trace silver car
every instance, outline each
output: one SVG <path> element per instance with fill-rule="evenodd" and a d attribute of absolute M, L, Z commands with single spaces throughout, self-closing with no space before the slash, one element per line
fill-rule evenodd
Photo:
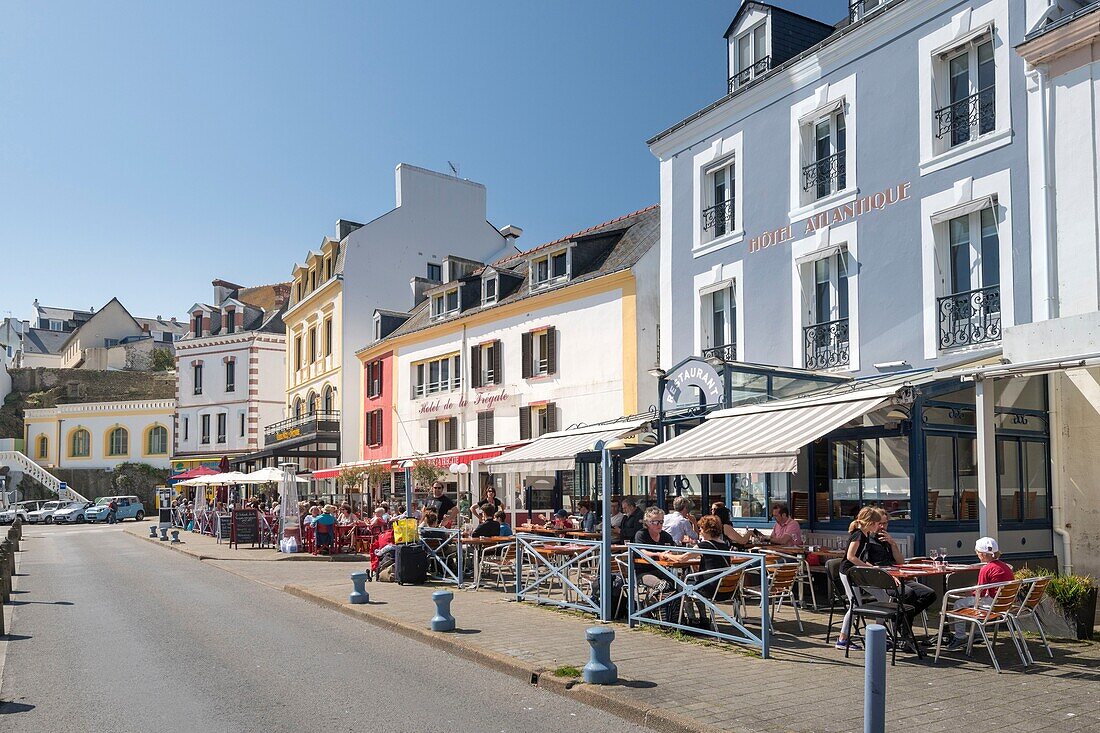
<path fill-rule="evenodd" d="M 85 509 L 92 505 L 91 502 L 79 501 L 69 503 L 62 508 L 57 510 L 52 516 L 52 521 L 57 524 L 74 523 L 82 523 L 87 522 L 84 513 Z"/>
<path fill-rule="evenodd" d="M 39 509 L 28 513 L 27 518 L 28 523 L 33 524 L 49 524 L 53 522 L 53 516 L 55 512 L 66 507 L 69 502 L 58 500 L 45 502 Z"/>
<path fill-rule="evenodd" d="M 24 523 L 28 523 L 28 518 L 30 513 L 39 509 L 46 503 L 46 500 L 30 500 L 16 503 L 10 506 L 5 510 L 0 511 L 0 525 L 12 524 L 18 515 Z"/>

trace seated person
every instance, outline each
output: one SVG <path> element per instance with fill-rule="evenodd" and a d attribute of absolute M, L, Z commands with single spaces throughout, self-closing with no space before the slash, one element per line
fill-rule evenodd
<path fill-rule="evenodd" d="M 619 538 L 622 521 L 624 517 L 621 506 L 621 501 L 618 499 L 612 499 L 610 510 L 611 514 L 610 521 L 611 519 L 612 534 L 614 538 Z"/>
<path fill-rule="evenodd" d="M 396 546 L 394 542 L 394 534 L 392 529 L 386 529 L 376 539 L 371 549 L 371 567 L 368 573 L 368 578 L 372 575 L 377 579 L 381 579 L 380 574 L 383 570 L 392 567 L 395 560 L 394 555 Z"/>
<path fill-rule="evenodd" d="M 988 537 L 982 537 L 975 543 L 975 550 L 979 559 L 983 564 L 978 576 L 977 585 L 983 585 L 1013 581 L 1015 577 L 1012 567 L 1000 559 L 999 545 L 995 539 Z M 973 595 L 956 600 L 952 606 L 956 610 L 968 607 L 989 608 L 996 593 L 995 588 L 977 592 Z M 967 642 L 967 625 L 963 622 L 954 623 L 953 638 L 947 646 L 947 650 L 954 651 L 965 647 Z"/>
<path fill-rule="evenodd" d="M 673 510 L 664 516 L 664 524 L 663 528 L 673 539 L 676 544 L 682 544 L 686 541 L 693 542 L 699 538 L 689 514 L 691 505 L 690 500 L 682 496 L 678 496 L 673 499 Z"/>
<path fill-rule="evenodd" d="M 482 507 L 481 513 L 484 518 L 481 522 L 471 534 L 474 537 L 500 537 L 501 525 L 495 518 L 494 506 L 491 504 L 487 504 Z"/>
<path fill-rule="evenodd" d="M 505 511 L 499 510 L 495 513 L 494 517 L 500 526 L 500 534 L 497 536 L 504 537 L 510 537 L 514 535 L 514 532 L 511 526 L 507 524 Z"/>
<path fill-rule="evenodd" d="M 580 529 L 585 532 L 595 532 L 597 518 L 593 509 L 592 503 L 586 500 L 583 500 L 578 503 L 578 507 L 580 516 Z"/>
<path fill-rule="evenodd" d="M 772 528 L 768 543 L 774 545 L 800 547 L 804 545 L 802 533 L 798 522 L 790 516 L 789 508 L 786 502 L 775 502 L 772 507 L 771 514 L 775 522 Z"/>
<path fill-rule="evenodd" d="M 715 501 L 711 507 L 711 514 L 719 519 L 721 523 L 723 536 L 732 544 L 742 547 L 748 547 L 751 543 L 751 539 L 748 533 L 741 533 L 732 526 L 729 510 L 722 501 Z"/>
<path fill-rule="evenodd" d="M 665 521 L 665 512 L 658 507 L 652 505 L 644 512 L 644 525 L 633 538 L 633 543 L 640 544 L 673 547 L 677 546 L 671 535 L 662 528 Z M 649 563 L 640 562 L 636 567 L 638 581 L 658 595 L 669 590 L 671 586 L 669 581 L 658 574 Z M 659 560 L 679 559 L 679 554 L 660 551 L 642 550 L 647 556 Z M 673 613 L 672 603 L 660 606 L 662 620 L 671 621 Z"/>
<path fill-rule="evenodd" d="M 715 515 L 707 515 L 700 518 L 698 524 L 700 539 L 696 544 L 696 548 L 701 549 L 728 552 L 733 549 L 730 543 L 725 539 L 720 518 Z M 698 583 L 706 582 L 706 574 L 724 570 L 730 566 L 730 560 L 728 556 L 705 553 L 689 553 L 682 553 L 679 557 L 684 558 L 698 557 L 700 561 L 700 569 L 692 574 Z M 702 588 L 699 592 L 706 597 L 713 597 L 714 600 L 721 601 L 729 600 L 733 594 L 732 590 L 719 595 L 713 595 L 721 582 L 716 580 Z M 701 619 L 707 615 L 707 610 L 701 601 L 696 600 L 696 609 Z"/>
<path fill-rule="evenodd" d="M 304 526 L 310 527 L 314 526 L 316 520 L 321 513 L 321 508 L 317 506 L 311 506 L 308 513 L 303 519 Z"/>
<path fill-rule="evenodd" d="M 559 530 L 573 530 L 575 526 L 568 511 L 563 508 L 558 510 L 554 513 L 553 518 L 548 524 L 548 528 Z"/>
<path fill-rule="evenodd" d="M 385 518 L 385 509 L 381 506 L 379 506 L 374 509 L 373 517 L 369 520 L 368 524 L 372 529 L 377 528 L 381 528 L 387 525 L 387 522 Z"/>
<path fill-rule="evenodd" d="M 632 541 L 636 534 L 643 528 L 644 520 L 643 512 L 637 505 L 637 500 L 631 496 L 625 496 L 622 500 L 623 517 L 620 523 L 619 538 L 623 541 Z"/>
<path fill-rule="evenodd" d="M 326 554 L 331 551 L 331 547 L 334 541 L 336 519 L 335 514 L 336 508 L 332 505 L 326 505 L 323 512 L 319 513 L 315 518 L 313 524 L 315 535 L 315 543 L 318 551 Z"/>
<path fill-rule="evenodd" d="M 354 524 L 357 518 L 352 513 L 350 505 L 345 503 L 340 508 L 336 519 L 336 523 L 341 526 L 346 526 Z"/>

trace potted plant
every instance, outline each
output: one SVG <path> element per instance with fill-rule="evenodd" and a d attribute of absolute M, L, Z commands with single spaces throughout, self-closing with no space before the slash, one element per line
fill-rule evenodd
<path fill-rule="evenodd" d="M 1053 623 L 1050 631 L 1052 636 L 1064 636 L 1081 640 L 1091 639 L 1095 622 L 1098 589 L 1095 581 L 1089 576 L 1058 574 L 1042 569 L 1033 570 L 1025 567 L 1015 573 L 1018 580 L 1043 574 L 1052 577 L 1040 608 L 1048 612 L 1043 617 L 1045 626 L 1050 618 Z"/>

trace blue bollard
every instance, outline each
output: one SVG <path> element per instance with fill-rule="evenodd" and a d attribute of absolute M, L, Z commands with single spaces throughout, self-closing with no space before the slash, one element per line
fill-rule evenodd
<path fill-rule="evenodd" d="M 887 630 L 882 624 L 867 625 L 865 632 L 865 680 L 864 733 L 885 733 L 886 674 L 886 662 Z"/>
<path fill-rule="evenodd" d="M 168 541 L 168 537 L 167 533 L 168 531 L 167 527 L 160 527 L 160 534 L 159 541 Z"/>
<path fill-rule="evenodd" d="M 365 604 L 369 602 L 369 596 L 365 589 L 365 585 L 367 578 L 367 573 L 363 571 L 352 572 L 350 577 L 353 584 L 353 590 L 349 597 L 350 604 Z"/>
<path fill-rule="evenodd" d="M 445 632 L 454 630 L 456 626 L 456 622 L 450 611 L 450 605 L 453 599 L 453 591 L 435 591 L 432 595 L 432 599 L 436 607 L 436 614 L 431 620 L 430 627 L 432 631 Z"/>
<path fill-rule="evenodd" d="M 156 539 L 157 535 L 157 528 L 154 524 L 154 526 L 149 527 L 150 531 L 149 537 L 153 539 Z"/>
<path fill-rule="evenodd" d="M 170 542 L 174 544 L 182 543 L 179 537 L 179 529 L 174 529 L 170 531 L 171 538 Z"/>
<path fill-rule="evenodd" d="M 590 660 L 583 669 L 583 679 L 585 683 L 605 685 L 617 683 L 617 666 L 611 661 L 610 646 L 614 638 L 614 629 L 599 627 L 591 627 L 586 630 L 586 639 L 589 643 L 591 648 Z"/>

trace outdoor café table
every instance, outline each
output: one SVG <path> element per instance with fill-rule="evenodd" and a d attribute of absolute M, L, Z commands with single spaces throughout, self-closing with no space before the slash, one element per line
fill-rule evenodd
<path fill-rule="evenodd" d="M 571 538 L 580 539 L 599 539 L 602 535 L 598 532 L 572 531 L 565 531 L 564 535 Z"/>
<path fill-rule="evenodd" d="M 547 528 L 542 526 L 527 524 L 516 526 L 515 530 L 518 532 L 541 535 L 558 537 L 563 536 L 571 530 Z"/>
<path fill-rule="evenodd" d="M 479 588 L 481 577 L 481 566 L 486 548 L 497 547 L 506 543 L 510 543 L 514 541 L 514 537 L 508 537 L 499 536 L 495 537 L 464 537 L 460 540 L 463 546 L 468 546 L 472 548 L 473 574 L 473 584 L 467 589 L 476 590 Z"/>

